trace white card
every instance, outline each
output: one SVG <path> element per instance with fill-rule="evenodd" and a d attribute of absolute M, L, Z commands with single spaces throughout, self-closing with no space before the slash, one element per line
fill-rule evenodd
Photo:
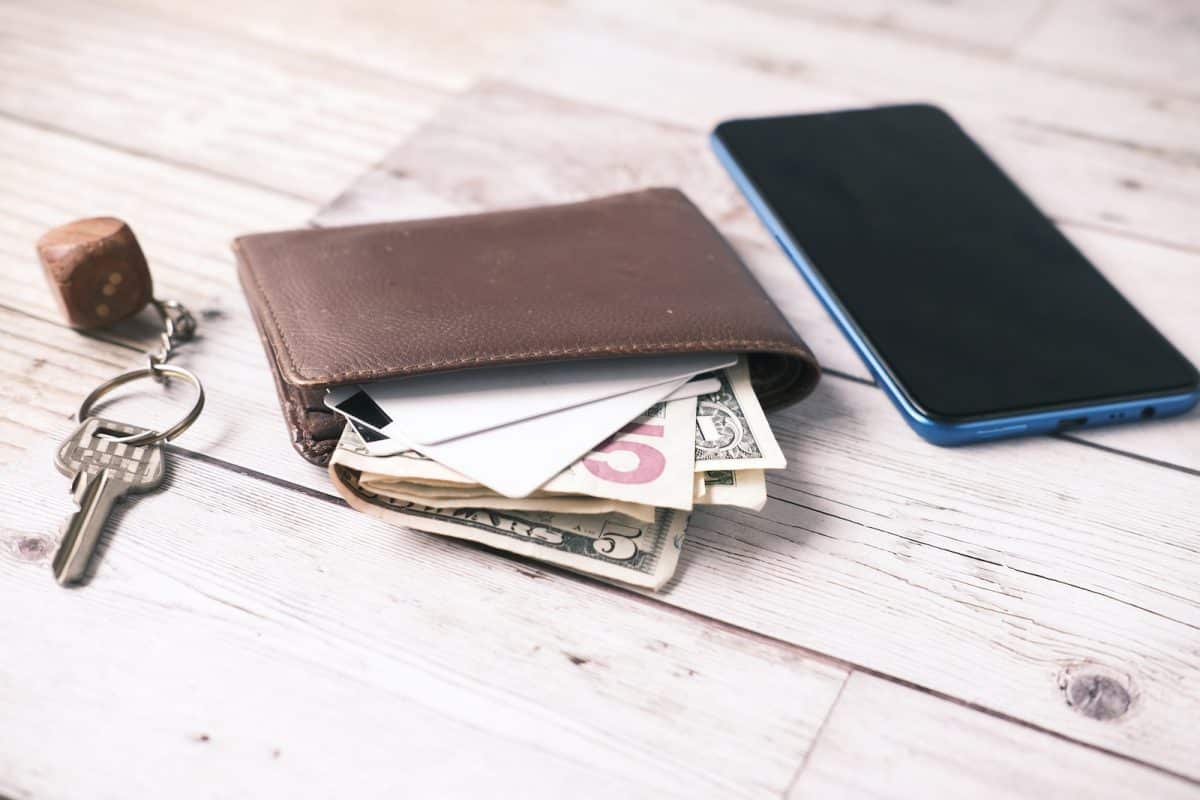
<path fill-rule="evenodd" d="M 735 355 L 699 353 L 690 354 L 604 359 L 593 359 L 480 369 L 410 377 L 334 388 L 325 397 L 326 405 L 360 419 L 390 437 L 416 444 L 436 444 L 531 418 L 673 381 L 681 382 L 697 374 L 727 367 L 736 362 Z M 366 402 L 357 393 L 364 392 L 374 407 L 372 415 L 338 407 L 347 401 Z"/>
<path fill-rule="evenodd" d="M 718 391 L 721 386 L 720 380 L 714 377 L 707 378 L 694 378 L 685 383 L 664 399 L 666 401 L 700 396 Z"/>
<path fill-rule="evenodd" d="M 411 443 L 388 437 L 377 428 L 351 413 L 351 408 L 335 409 L 345 417 L 354 421 L 363 439 L 369 455 L 380 457 L 388 456 L 415 449 Z M 669 395 L 663 398 L 661 402 L 700 396 L 713 393 L 720 389 L 720 380 L 714 377 L 702 378 L 697 377 L 686 382 Z"/>
<path fill-rule="evenodd" d="M 372 456 L 414 450 L 508 497 L 524 497 L 548 481 L 637 416 L 681 387 L 687 379 L 676 380 L 529 419 L 433 445 L 407 443 L 394 437 L 367 445 Z"/>

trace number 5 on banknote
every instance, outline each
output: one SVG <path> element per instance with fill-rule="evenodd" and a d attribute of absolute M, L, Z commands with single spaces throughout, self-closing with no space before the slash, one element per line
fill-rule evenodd
<path fill-rule="evenodd" d="M 621 437 L 624 433 L 651 437 L 662 438 L 664 434 L 664 426 L 660 424 L 641 423 L 635 422 L 623 427 L 617 436 L 594 449 L 592 453 L 613 453 L 626 452 L 632 454 L 636 459 L 634 466 L 628 469 L 620 469 L 617 462 L 603 460 L 590 456 L 582 461 L 587 470 L 601 479 L 624 484 L 644 484 L 656 480 L 666 470 L 667 460 L 663 453 L 650 444 Z"/>

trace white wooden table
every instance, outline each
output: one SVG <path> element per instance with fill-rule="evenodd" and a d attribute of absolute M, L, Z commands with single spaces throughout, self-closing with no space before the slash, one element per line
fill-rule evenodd
<path fill-rule="evenodd" d="M 7 464 L 0 490 L 0 795 L 12 798 L 507 796 L 793 797 L 1200 797 L 1200 417 L 947 451 L 925 444 L 909 431 L 707 152 L 706 131 L 724 117 L 916 100 L 938 102 L 961 120 L 1116 284 L 1193 360 L 1200 361 L 1200 20 L 1195 0 L 963 0 L 947 3 L 800 0 L 439 3 L 121 0 L 0 2 L 0 455 Z M 677 580 L 657 596 L 622 590 L 522 560 L 372 522 L 337 501 L 323 473 L 291 452 L 227 245 L 234 234 L 304 224 L 418 216 L 578 198 L 653 184 L 681 185 L 721 226 L 829 369 L 813 398 L 771 418 L 791 466 L 770 479 L 768 506 L 758 514 L 722 508 L 695 513 Z M 31 249 L 44 228 L 96 213 L 122 216 L 135 227 L 151 260 L 159 292 L 199 311 L 203 337 L 179 356 L 211 385 L 208 412 L 172 449 L 168 489 L 121 509 L 91 586 L 68 592 L 52 583 L 48 563 L 69 495 L 48 458 L 84 390 L 137 363 L 154 335 L 148 320 L 91 336 L 61 326 Z M 151 390 L 112 410 L 136 422 L 166 420 L 186 398 L 167 409 Z"/>

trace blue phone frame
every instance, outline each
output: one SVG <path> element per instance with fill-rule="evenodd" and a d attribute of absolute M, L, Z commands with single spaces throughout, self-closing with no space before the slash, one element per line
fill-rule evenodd
<path fill-rule="evenodd" d="M 828 286 L 738 164 L 714 130 L 709 138 L 715 154 L 762 222 L 802 275 L 908 424 L 919 436 L 936 445 L 955 446 L 976 442 L 1086 428 L 1180 415 L 1190 410 L 1200 401 L 1200 385 L 1190 391 L 1139 396 L 1105 402 L 1080 404 L 1041 410 L 1034 409 L 979 419 L 957 421 L 938 419 L 927 413 L 913 400 Z"/>

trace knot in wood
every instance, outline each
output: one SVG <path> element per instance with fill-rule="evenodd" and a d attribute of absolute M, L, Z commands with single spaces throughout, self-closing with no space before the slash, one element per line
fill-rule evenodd
<path fill-rule="evenodd" d="M 1084 716 L 1101 721 L 1113 720 L 1125 714 L 1132 703 L 1132 698 L 1128 689 L 1117 680 L 1108 676 L 1092 672 L 1073 675 L 1067 675 L 1063 688 L 1068 705 Z"/>
<path fill-rule="evenodd" d="M 35 535 L 24 535 L 13 539 L 12 548 L 16 556 L 22 560 L 34 562 L 45 560 L 48 556 L 52 548 L 53 542 L 47 537 Z"/>

